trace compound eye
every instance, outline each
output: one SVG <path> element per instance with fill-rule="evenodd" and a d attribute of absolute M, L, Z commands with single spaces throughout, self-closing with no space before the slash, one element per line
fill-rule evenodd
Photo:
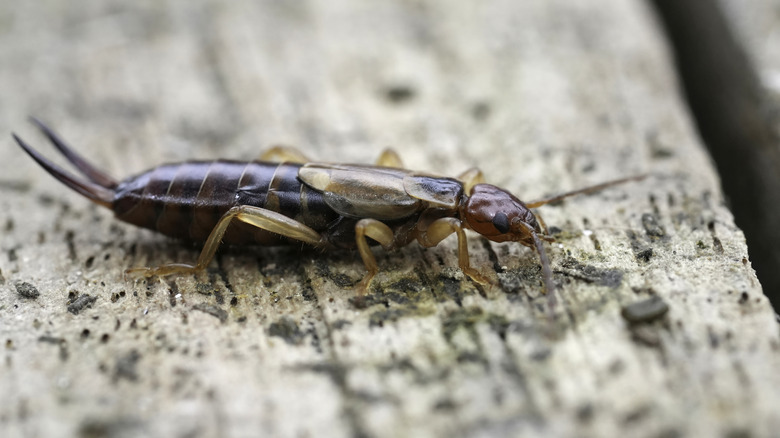
<path fill-rule="evenodd" d="M 508 233 L 510 229 L 510 225 L 509 220 L 506 214 L 502 212 L 497 212 L 494 217 L 492 221 L 493 225 L 500 233 L 504 234 Z"/>

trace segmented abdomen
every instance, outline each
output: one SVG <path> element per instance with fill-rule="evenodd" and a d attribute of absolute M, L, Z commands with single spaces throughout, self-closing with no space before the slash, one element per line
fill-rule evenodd
<path fill-rule="evenodd" d="M 321 194 L 302 184 L 296 176 L 301 165 L 288 163 L 244 162 L 219 160 L 204 162 L 189 162 L 164 165 L 125 180 L 117 187 L 113 208 L 118 219 L 171 236 L 200 242 L 204 241 L 222 216 L 231 208 L 238 205 L 251 205 L 275 211 L 297 220 L 318 231 L 322 230 L 339 216 L 325 204 Z M 258 244 L 273 244 L 285 242 L 278 236 L 237 221 L 233 221 L 222 241 L 233 244 L 253 243 Z"/>

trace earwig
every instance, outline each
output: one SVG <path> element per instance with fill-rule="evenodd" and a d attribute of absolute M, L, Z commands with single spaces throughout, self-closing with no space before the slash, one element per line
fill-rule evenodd
<path fill-rule="evenodd" d="M 645 175 L 615 180 L 556 196 L 525 203 L 504 189 L 485 183 L 482 172 L 473 167 L 454 179 L 405 170 L 396 152 L 386 150 L 374 166 L 309 162 L 303 154 L 292 148 L 276 147 L 262 155 L 259 160 L 247 162 L 224 160 L 187 162 L 162 165 L 119 182 L 94 167 L 41 122 L 33 119 L 34 123 L 86 180 L 73 175 L 51 162 L 13 133 L 14 139 L 36 162 L 62 183 L 94 202 L 112 210 L 118 219 L 174 237 L 203 243 L 203 248 L 195 264 L 168 264 L 153 268 L 129 268 L 126 273 L 148 277 L 196 273 L 208 267 L 220 243 L 273 245 L 300 242 L 319 248 L 357 248 L 367 272 L 357 286 L 358 297 L 364 295 L 378 270 L 368 239 L 388 250 L 402 247 L 415 240 L 424 247 L 433 247 L 452 234 L 457 236 L 459 269 L 476 283 L 486 284 L 490 281 L 470 264 L 465 230 L 471 230 L 494 242 L 517 242 L 536 251 L 540 259 L 545 290 L 552 294 L 554 286 L 550 262 L 543 243 L 554 241 L 541 217 L 531 209 L 575 195 L 590 193 L 622 183 L 642 179 Z"/>

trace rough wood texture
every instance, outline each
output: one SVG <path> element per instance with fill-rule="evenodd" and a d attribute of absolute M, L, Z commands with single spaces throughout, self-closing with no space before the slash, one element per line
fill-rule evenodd
<path fill-rule="evenodd" d="M 702 140 L 707 147 L 721 177 L 723 190 L 735 217 L 736 224 L 741 227 L 746 237 L 753 266 L 768 298 L 778 306 L 780 302 L 780 231 L 776 221 L 780 215 L 780 143 L 777 100 L 768 99 L 767 89 L 761 82 L 748 53 L 759 59 L 765 58 L 765 51 L 755 45 L 755 38 L 739 37 L 746 34 L 759 35 L 762 20 L 752 20 L 753 26 L 736 26 L 743 29 L 750 27 L 752 32 L 734 32 L 733 27 L 751 15 L 749 11 L 767 9 L 767 1 L 758 1 L 751 7 L 739 6 L 740 13 L 725 14 L 719 2 L 682 2 L 674 0 L 653 0 L 672 46 L 681 83 Z"/>
<path fill-rule="evenodd" d="M 235 250 L 223 253 L 205 276 L 135 284 L 121 280 L 123 268 L 194 259 L 198 250 L 119 223 L 49 177 L 7 139 L 1 166 L 0 336 L 4 346 L 0 375 L 0 436 L 496 436 L 768 436 L 780 428 L 780 350 L 777 323 L 751 267 L 743 237 L 723 203 L 716 174 L 699 144 L 677 92 L 664 43 L 644 3 L 613 0 L 577 4 L 568 1 L 420 2 L 150 2 L 135 6 L 94 2 L 22 2 L 0 6 L 0 83 L 4 89 L 0 132 L 14 131 L 54 155 L 24 119 L 30 113 L 43 118 L 109 172 L 120 177 L 164 161 L 222 157 L 250 159 L 275 143 L 295 144 L 318 159 L 371 162 L 383 146 L 395 145 L 410 167 L 450 174 L 478 164 L 492 181 L 528 199 L 640 172 L 652 172 L 650 179 L 540 210 L 549 224 L 559 229 L 559 243 L 549 246 L 560 297 L 554 320 L 548 319 L 535 255 L 528 249 L 470 239 L 474 263 L 498 279 L 496 287 L 478 288 L 457 272 L 453 241 L 427 251 L 414 246 L 392 254 L 377 252 L 381 268 L 367 310 L 353 307 L 351 287 L 363 274 L 356 254 L 302 252 L 297 248 Z M 661 317 L 635 304 L 656 297 L 669 307 Z"/>

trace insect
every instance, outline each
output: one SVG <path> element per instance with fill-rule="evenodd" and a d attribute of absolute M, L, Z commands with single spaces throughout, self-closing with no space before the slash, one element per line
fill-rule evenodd
<path fill-rule="evenodd" d="M 457 236 L 459 268 L 475 282 L 486 284 L 489 280 L 470 264 L 465 230 L 469 229 L 494 242 L 516 242 L 534 249 L 539 255 L 546 292 L 554 291 L 551 267 L 543 242 L 554 241 L 541 217 L 530 209 L 575 195 L 593 192 L 645 176 L 620 179 L 528 203 L 523 202 L 504 189 L 485 183 L 482 172 L 475 167 L 452 179 L 403 169 L 398 155 L 390 150 L 384 151 L 375 165 L 334 164 L 310 162 L 296 149 L 277 147 L 267 152 L 257 161 L 244 162 L 227 160 L 195 161 L 162 165 L 119 182 L 94 167 L 41 122 L 33 119 L 34 123 L 86 180 L 77 177 L 54 164 L 13 133 L 14 139 L 29 155 L 58 180 L 95 203 L 111 209 L 118 219 L 174 237 L 203 243 L 203 248 L 195 264 L 168 264 L 153 268 L 131 268 L 126 273 L 150 277 L 193 273 L 204 270 L 212 259 L 220 243 L 270 245 L 301 242 L 320 248 L 357 248 L 367 272 L 357 286 L 358 297 L 364 295 L 378 269 L 369 241 L 373 240 L 387 250 L 402 247 L 416 240 L 422 247 L 433 247 L 452 234 Z"/>

